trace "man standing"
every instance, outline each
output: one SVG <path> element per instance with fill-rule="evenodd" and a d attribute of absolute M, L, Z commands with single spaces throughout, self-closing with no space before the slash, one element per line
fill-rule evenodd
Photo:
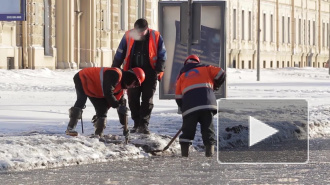
<path fill-rule="evenodd" d="M 165 46 L 162 38 L 159 32 L 152 29 L 148 28 L 148 22 L 142 18 L 136 21 L 134 25 L 134 29 L 127 31 L 123 37 L 116 52 L 112 66 L 113 67 L 119 67 L 123 64 L 124 71 L 128 70 L 135 67 L 139 67 L 144 70 L 146 77 L 145 81 L 139 87 L 128 89 L 128 102 L 131 112 L 131 116 L 134 122 L 134 126 L 131 130 L 131 133 L 138 131 L 139 133 L 150 134 L 148 127 L 151 113 L 154 106 L 153 101 L 153 97 L 156 90 L 157 80 L 161 80 L 165 68 L 166 52 Z"/>
<path fill-rule="evenodd" d="M 123 99 L 124 89 L 133 88 L 141 85 L 145 78 L 145 74 L 142 69 L 137 67 L 127 71 L 122 71 L 121 69 L 117 68 L 89 67 L 90 68 L 85 68 L 78 72 L 74 77 L 75 89 L 76 89 L 77 99 L 73 107 L 69 108 L 69 116 L 70 120 L 67 127 L 66 134 L 72 136 L 77 136 L 78 134 L 75 130 L 78 121 L 82 116 L 82 110 L 85 106 L 88 97 L 95 108 L 96 114 L 93 118 L 92 122 L 93 121 L 95 129 L 95 135 L 102 137 L 104 128 L 106 127 L 107 117 L 107 112 L 110 107 L 114 108 L 118 108 L 117 111 L 119 115 L 127 113 L 126 105 L 123 104 Z"/>
<path fill-rule="evenodd" d="M 181 70 L 177 80 L 175 97 L 178 105 L 182 112 L 183 121 L 182 128 L 182 133 L 180 136 L 179 140 L 181 147 L 181 153 L 183 157 L 188 157 L 189 151 L 189 147 L 194 139 L 196 130 L 197 123 L 199 122 L 201 126 L 201 131 L 204 147 L 205 145 L 205 153 L 206 157 L 211 157 L 214 153 L 214 146 L 216 142 L 214 130 L 213 117 L 217 112 L 217 105 L 214 91 L 219 90 L 225 79 L 225 72 L 221 68 L 213 66 L 200 64 L 200 60 L 198 56 L 194 55 L 189 55 L 184 62 L 184 66 Z"/>

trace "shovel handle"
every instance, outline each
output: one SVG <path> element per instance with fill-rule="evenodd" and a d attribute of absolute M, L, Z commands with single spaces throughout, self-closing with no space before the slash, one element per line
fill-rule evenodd
<path fill-rule="evenodd" d="M 81 123 L 82 133 L 84 133 L 83 123 L 83 119 L 81 117 Z"/>
<path fill-rule="evenodd" d="M 171 140 L 166 147 L 164 147 L 163 151 L 167 150 L 169 147 L 171 145 L 181 132 L 182 130 L 182 128 L 180 128 L 176 134 Z"/>

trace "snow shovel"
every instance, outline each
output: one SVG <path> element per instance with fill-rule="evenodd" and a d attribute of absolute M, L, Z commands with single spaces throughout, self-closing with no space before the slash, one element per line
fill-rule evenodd
<path fill-rule="evenodd" d="M 120 108 L 120 107 L 117 108 L 117 112 L 119 117 L 120 122 L 123 126 L 123 134 L 125 137 L 125 144 L 128 144 L 129 137 L 130 133 L 128 127 L 128 118 L 127 114 L 128 108 L 126 106 L 126 99 L 123 98 L 123 104 L 121 106 L 125 108 L 121 109 Z"/>
<path fill-rule="evenodd" d="M 169 148 L 170 146 L 178 136 L 181 132 L 182 130 L 182 128 L 180 128 L 173 138 L 171 140 L 167 145 L 168 146 L 166 146 L 161 150 L 156 150 L 150 151 L 150 153 L 161 152 L 163 152 Z"/>
<path fill-rule="evenodd" d="M 84 134 L 83 121 L 82 117 L 81 119 L 81 123 L 82 133 Z"/>

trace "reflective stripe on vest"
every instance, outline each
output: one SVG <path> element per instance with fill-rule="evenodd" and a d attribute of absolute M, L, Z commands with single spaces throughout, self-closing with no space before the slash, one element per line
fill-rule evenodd
<path fill-rule="evenodd" d="M 213 88 L 212 84 L 208 83 L 201 83 L 192 85 L 189 86 L 184 89 L 183 90 L 182 94 L 184 94 L 188 91 L 196 88 L 204 88 L 202 87 L 206 88 L 204 87 L 209 88 Z"/>
<path fill-rule="evenodd" d="M 222 69 L 221 69 L 214 79 L 219 79 L 221 75 L 222 76 L 224 74 L 224 70 Z"/>
<path fill-rule="evenodd" d="M 114 96 L 117 98 L 118 101 L 120 99 L 123 94 L 123 91 L 121 85 L 120 81 L 121 83 L 122 74 L 121 70 L 118 68 L 112 68 L 112 70 L 114 70 L 119 74 L 119 78 L 115 86 L 114 93 L 114 94 L 118 94 Z M 119 99 L 118 98 L 119 96 Z"/>
<path fill-rule="evenodd" d="M 156 47 L 154 48 L 156 52 L 156 55 L 151 59 L 155 61 L 156 59 L 157 61 L 157 52 L 158 42 L 156 46 L 156 37 L 154 29 L 153 31 L 152 29 L 151 34 L 153 43 L 154 44 L 152 45 Z M 153 62 L 154 68 L 156 66 L 156 62 Z"/>
<path fill-rule="evenodd" d="M 188 143 L 192 143 L 193 141 L 194 140 L 187 139 L 179 138 L 179 142 Z"/>
<path fill-rule="evenodd" d="M 184 116 L 190 113 L 198 110 L 211 109 L 217 109 L 217 106 L 215 105 L 200 105 L 202 106 L 197 106 L 189 109 L 183 112 L 182 115 L 183 116 Z"/>
<path fill-rule="evenodd" d="M 183 96 L 181 95 L 175 95 L 175 99 L 182 99 Z"/>
<path fill-rule="evenodd" d="M 104 77 L 103 72 L 104 74 L 104 69 L 105 68 L 101 67 L 99 75 L 100 75 L 100 83 L 102 90 L 102 95 L 104 96 L 103 82 L 104 78 L 103 80 Z"/>

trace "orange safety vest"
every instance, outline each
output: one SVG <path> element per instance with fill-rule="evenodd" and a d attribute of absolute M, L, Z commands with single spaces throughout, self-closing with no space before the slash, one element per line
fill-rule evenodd
<path fill-rule="evenodd" d="M 224 72 L 221 68 L 212 66 L 202 66 L 204 67 L 193 68 L 188 71 L 187 71 L 180 75 L 177 81 L 176 91 L 176 95 L 180 96 L 184 95 L 185 92 L 192 90 L 196 88 L 208 88 L 213 89 L 214 81 L 214 79 L 216 79 L 221 76 Z"/>
<path fill-rule="evenodd" d="M 105 96 L 103 90 L 103 82 L 104 72 L 108 70 L 112 70 L 116 71 L 119 75 L 119 78 L 117 83 L 115 87 L 114 94 L 117 100 L 121 100 L 120 99 L 124 93 L 124 91 L 121 86 L 122 71 L 120 69 L 116 68 L 96 67 L 88 67 L 90 68 L 85 68 L 80 71 L 79 74 L 85 94 L 90 97 L 101 98 L 105 98 Z"/>
<path fill-rule="evenodd" d="M 215 79 L 219 79 L 225 72 L 219 67 L 211 66 L 203 66 L 194 68 L 193 68 L 181 74 L 177 79 L 175 96 L 176 100 L 181 99 L 182 103 L 182 108 L 181 106 L 182 113 L 182 117 L 195 111 L 207 109 L 213 110 L 217 110 L 216 98 L 213 91 L 214 81 Z"/>
<path fill-rule="evenodd" d="M 149 28 L 149 58 L 150 64 L 153 69 L 155 69 L 157 61 L 157 57 L 158 45 L 160 34 L 159 32 Z M 127 30 L 125 34 L 127 46 L 126 55 L 124 61 L 124 65 L 123 69 L 126 71 L 129 70 L 130 66 L 130 61 L 131 51 L 135 40 L 133 39 L 134 38 L 129 36 L 132 34 L 130 34 L 133 30 L 133 29 L 128 31 Z M 161 78 L 163 76 L 163 72 L 161 72 L 160 74 Z"/>

